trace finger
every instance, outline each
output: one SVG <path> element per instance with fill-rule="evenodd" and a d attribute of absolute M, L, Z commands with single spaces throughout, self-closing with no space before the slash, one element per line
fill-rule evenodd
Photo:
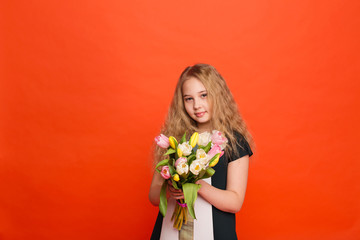
<path fill-rule="evenodd" d="M 173 192 L 181 192 L 183 191 L 179 189 L 175 189 L 174 187 L 168 187 L 169 190 Z"/>
<path fill-rule="evenodd" d="M 178 189 L 175 189 L 174 187 L 173 192 L 182 193 L 183 193 L 182 190 Z"/>
<path fill-rule="evenodd" d="M 182 193 L 182 191 L 178 189 L 172 188 L 169 189 L 173 192 L 177 192 Z"/>
<path fill-rule="evenodd" d="M 183 193 L 179 192 L 171 192 L 169 193 L 173 196 L 183 196 Z"/>
<path fill-rule="evenodd" d="M 177 196 L 182 196 L 184 194 L 181 193 L 173 192 L 172 195 Z"/>
<path fill-rule="evenodd" d="M 185 195 L 177 193 L 172 193 L 172 196 L 177 197 L 183 197 Z"/>
<path fill-rule="evenodd" d="M 184 199 L 184 197 L 182 196 L 177 196 L 173 198 L 180 200 L 178 199 Z"/>

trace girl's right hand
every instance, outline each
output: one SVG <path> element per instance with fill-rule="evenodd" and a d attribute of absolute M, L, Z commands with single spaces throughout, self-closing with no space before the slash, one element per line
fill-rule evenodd
<path fill-rule="evenodd" d="M 180 189 L 175 189 L 173 186 L 171 181 L 169 179 L 168 181 L 167 190 L 168 196 L 169 198 L 178 199 L 184 199 L 183 191 Z"/>

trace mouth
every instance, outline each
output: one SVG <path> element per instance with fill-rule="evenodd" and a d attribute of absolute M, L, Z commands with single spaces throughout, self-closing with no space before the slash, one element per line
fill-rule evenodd
<path fill-rule="evenodd" d="M 200 113 L 195 113 L 195 116 L 199 118 L 203 116 L 205 116 L 203 115 L 207 112 L 198 112 Z"/>

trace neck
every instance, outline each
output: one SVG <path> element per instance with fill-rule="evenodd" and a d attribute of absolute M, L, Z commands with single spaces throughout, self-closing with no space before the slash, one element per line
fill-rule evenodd
<path fill-rule="evenodd" d="M 211 132 L 211 124 L 209 123 L 205 123 L 207 124 L 198 124 L 197 129 L 199 133 L 206 132 L 206 131 Z"/>

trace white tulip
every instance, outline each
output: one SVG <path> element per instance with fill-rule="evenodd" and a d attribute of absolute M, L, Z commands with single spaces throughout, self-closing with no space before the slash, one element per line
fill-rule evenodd
<path fill-rule="evenodd" d="M 204 133 L 199 134 L 199 138 L 198 143 L 199 146 L 206 146 L 211 140 L 211 133 L 207 132 L 202 132 Z"/>
<path fill-rule="evenodd" d="M 179 161 L 176 167 L 176 170 L 179 175 L 186 174 L 187 174 L 189 170 L 189 166 L 188 166 L 186 158 L 183 159 L 185 160 L 182 159 Z"/>
<path fill-rule="evenodd" d="M 191 163 L 190 167 L 190 171 L 195 175 L 198 175 L 203 168 L 204 170 L 204 166 L 199 160 L 195 160 Z"/>
<path fill-rule="evenodd" d="M 178 147 L 182 152 L 184 156 L 187 156 L 191 154 L 192 153 L 192 149 L 191 144 L 190 146 L 188 142 L 184 142 L 184 143 L 178 145 Z"/>
<path fill-rule="evenodd" d="M 207 156 L 206 152 L 202 149 L 197 149 L 196 154 L 196 159 L 206 158 Z"/>

